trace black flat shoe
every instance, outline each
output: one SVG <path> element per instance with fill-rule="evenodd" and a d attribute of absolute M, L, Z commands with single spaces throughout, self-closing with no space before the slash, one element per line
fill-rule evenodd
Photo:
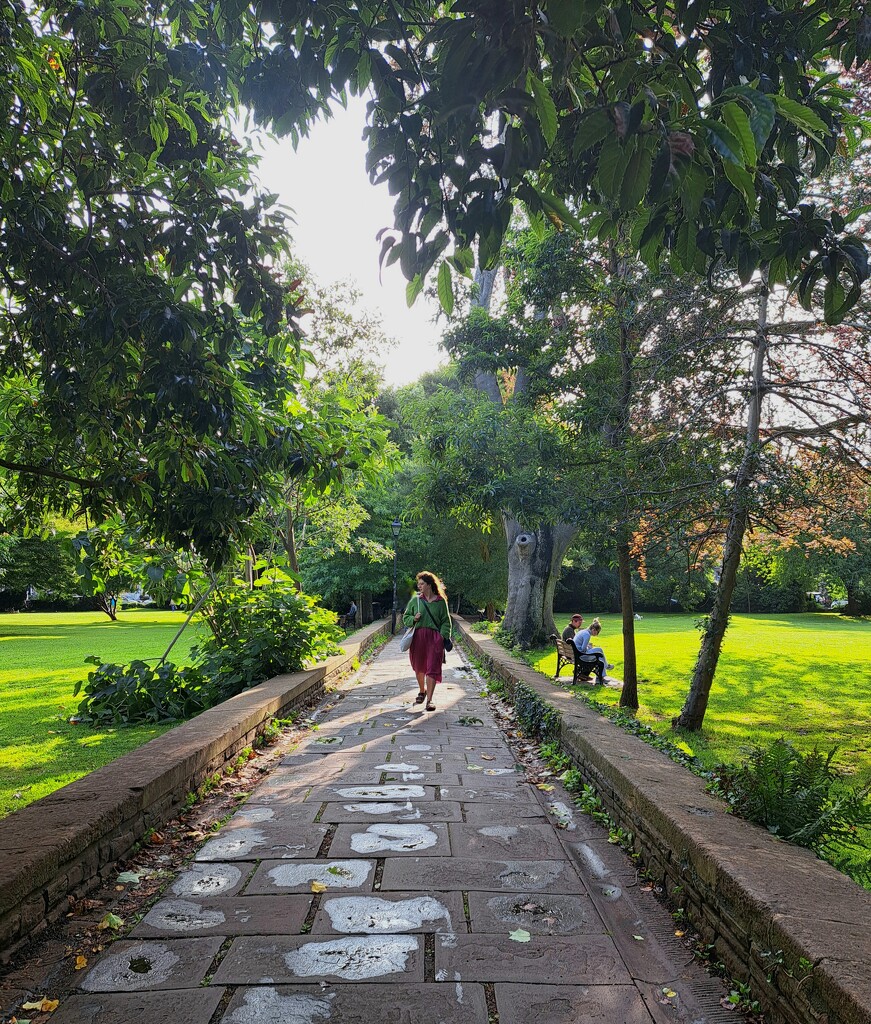
<path fill-rule="evenodd" d="M 419 704 L 423 703 L 426 699 L 426 693 L 419 693 L 415 699 L 415 704 Z"/>

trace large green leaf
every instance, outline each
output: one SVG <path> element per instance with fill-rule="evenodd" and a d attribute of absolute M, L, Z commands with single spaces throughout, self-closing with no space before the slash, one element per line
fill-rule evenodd
<path fill-rule="evenodd" d="M 437 280 L 437 291 L 441 307 L 447 316 L 451 316 L 454 308 L 454 294 L 452 274 L 450 266 L 446 260 L 439 268 Z"/>
<path fill-rule="evenodd" d="M 723 106 L 722 111 L 723 120 L 735 137 L 739 140 L 744 164 L 749 167 L 755 166 L 757 158 L 756 145 L 749 117 L 737 102 L 729 102 Z"/>
<path fill-rule="evenodd" d="M 811 109 L 787 97 L 775 94 L 771 98 L 781 116 L 794 125 L 807 135 L 817 141 L 821 142 L 830 134 L 830 130 L 823 120 Z"/>
<path fill-rule="evenodd" d="M 530 72 L 527 77 L 527 86 L 534 98 L 534 108 L 545 140 L 550 147 L 553 143 L 556 137 L 558 122 L 557 110 L 552 97 L 544 83 L 537 77 Z"/>

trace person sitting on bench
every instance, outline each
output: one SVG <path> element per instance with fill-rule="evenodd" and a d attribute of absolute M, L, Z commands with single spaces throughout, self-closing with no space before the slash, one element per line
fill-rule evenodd
<path fill-rule="evenodd" d="M 576 632 L 581 629 L 583 622 L 583 617 L 578 612 L 572 615 L 569 623 L 562 632 L 562 639 L 570 644 L 573 640 Z"/>
<path fill-rule="evenodd" d="M 357 607 L 356 603 L 352 597 L 350 606 L 348 610 L 339 620 L 339 625 L 343 628 L 348 628 L 356 624 Z"/>
<path fill-rule="evenodd" d="M 594 671 L 598 684 L 604 684 L 608 678 L 607 671 L 614 668 L 613 664 L 609 664 L 601 647 L 591 646 L 592 639 L 597 638 L 601 631 L 601 623 L 596 617 L 587 629 L 583 629 L 576 633 L 572 641 L 574 645 L 581 654 L 591 654 L 596 655 L 596 664 Z"/>

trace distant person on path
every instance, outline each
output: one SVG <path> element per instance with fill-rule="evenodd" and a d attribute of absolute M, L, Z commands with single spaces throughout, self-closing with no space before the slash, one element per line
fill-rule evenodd
<path fill-rule="evenodd" d="M 588 628 L 580 630 L 574 637 L 572 641 L 580 654 L 592 654 L 597 656 L 597 662 L 594 670 L 598 684 L 603 685 L 608 678 L 607 672 L 614 668 L 613 664 L 608 663 L 602 648 L 597 646 L 591 646 L 591 641 L 599 636 L 602 627 L 599 619 L 595 618 Z"/>
<path fill-rule="evenodd" d="M 583 623 L 583 616 L 578 613 L 572 615 L 569 623 L 562 632 L 562 639 L 567 642 L 571 643 L 577 631 L 580 630 Z"/>
<path fill-rule="evenodd" d="M 419 690 L 415 703 L 420 704 L 426 701 L 426 711 L 435 710 L 436 706 L 433 700 L 435 687 L 442 679 L 442 666 L 445 655 L 445 639 L 451 640 L 452 626 L 444 584 L 434 573 L 423 571 L 417 574 L 417 595 L 410 599 L 403 615 L 403 622 L 406 627 L 414 627 L 414 637 L 409 653 L 411 665 L 417 679 Z"/>

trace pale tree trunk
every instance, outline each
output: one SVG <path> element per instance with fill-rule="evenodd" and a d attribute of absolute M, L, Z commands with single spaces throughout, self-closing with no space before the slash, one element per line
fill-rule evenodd
<path fill-rule="evenodd" d="M 504 632 L 511 632 L 519 646 L 528 647 L 543 643 L 556 629 L 553 617 L 553 596 L 565 554 L 579 527 L 566 524 L 546 524 L 533 531 L 507 516 L 503 516 L 508 558 L 508 600 L 501 627 Z M 489 307 L 496 271 L 484 271 L 478 268 L 475 279 L 478 289 L 472 304 L 485 309 Z M 475 375 L 475 387 L 497 405 L 504 405 L 504 398 L 494 373 L 480 372 Z M 517 373 L 513 398 L 519 396 L 528 378 L 522 370 Z"/>
<path fill-rule="evenodd" d="M 289 503 L 286 512 L 286 518 L 285 529 L 283 532 L 279 531 L 288 559 L 290 567 L 296 578 L 295 582 L 295 586 L 298 592 L 302 594 L 302 582 L 299 576 L 299 566 L 296 542 L 294 518 L 290 504 Z"/>
<path fill-rule="evenodd" d="M 517 521 L 506 517 L 503 521 L 506 535 L 508 559 L 508 601 L 501 629 L 512 634 L 517 644 L 525 648 L 541 645 L 556 629 L 553 617 L 553 603 L 554 591 L 565 554 L 578 530 L 576 526 L 565 524 L 543 525 L 534 531 L 525 530 Z"/>
<path fill-rule="evenodd" d="M 752 370 L 744 455 L 736 476 L 731 498 L 730 514 L 725 537 L 722 567 L 712 609 L 707 621 L 689 692 L 681 712 L 672 722 L 674 728 L 701 730 L 729 618 L 730 608 L 741 560 L 743 540 L 748 525 L 753 486 L 758 474 L 761 413 L 765 392 L 764 374 L 768 351 L 768 318 L 769 290 L 767 268 L 763 268 L 759 294 L 757 324 Z"/>

